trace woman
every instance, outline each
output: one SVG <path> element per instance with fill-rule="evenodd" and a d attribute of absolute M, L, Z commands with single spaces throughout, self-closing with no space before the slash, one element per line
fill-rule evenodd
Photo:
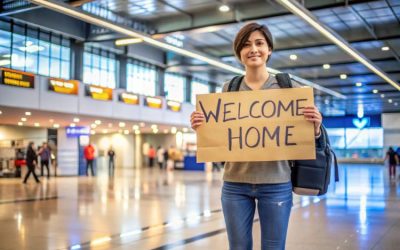
<path fill-rule="evenodd" d="M 30 142 L 27 149 L 26 159 L 26 163 L 28 170 L 24 179 L 23 183 L 26 184 L 27 180 L 29 177 L 31 173 L 34 177 L 37 183 L 41 183 L 40 182 L 36 174 L 35 173 L 35 168 L 37 164 L 37 155 L 34 149 L 34 142 Z"/>
<path fill-rule="evenodd" d="M 389 147 L 389 149 L 386 154 L 385 160 L 389 159 L 388 160 L 389 166 L 389 173 L 390 179 L 395 178 L 396 176 L 396 166 L 399 162 L 399 161 L 398 157 L 396 153 L 392 147 Z"/>
<path fill-rule="evenodd" d="M 289 219 L 292 203 L 292 186 L 290 180 L 290 167 L 287 161 L 270 161 L 266 162 L 226 162 L 225 167 L 221 201 L 227 230 L 230 249 L 252 249 L 252 228 L 256 205 L 256 200 L 260 220 L 262 249 L 285 249 L 285 244 Z M 273 48 L 273 38 L 267 27 L 256 23 L 250 23 L 241 28 L 234 41 L 234 51 L 236 56 L 245 67 L 245 75 L 238 91 L 246 91 L 279 88 L 277 81 L 267 70 L 266 65 L 271 55 Z M 319 137 L 322 117 L 316 106 L 305 107 L 303 112 L 305 119 L 314 124 L 315 136 Z M 196 130 L 204 121 L 204 115 L 200 112 L 196 111 L 191 114 L 191 127 Z M 223 92 L 227 91 L 228 83 L 224 83 Z M 294 83 L 294 87 L 300 87 Z"/>

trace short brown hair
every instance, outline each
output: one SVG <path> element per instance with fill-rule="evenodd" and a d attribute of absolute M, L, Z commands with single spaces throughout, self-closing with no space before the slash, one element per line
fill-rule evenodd
<path fill-rule="evenodd" d="M 233 46 L 234 52 L 236 57 L 241 61 L 240 54 L 240 53 L 251 34 L 256 31 L 260 31 L 262 33 L 266 40 L 272 52 L 273 48 L 273 38 L 271 33 L 268 28 L 264 25 L 261 25 L 257 23 L 249 23 L 241 28 L 237 34 L 235 38 Z"/>

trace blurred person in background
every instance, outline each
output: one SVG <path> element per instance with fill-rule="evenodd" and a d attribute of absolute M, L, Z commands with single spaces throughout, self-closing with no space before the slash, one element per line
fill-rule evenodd
<path fill-rule="evenodd" d="M 396 176 L 396 166 L 399 162 L 399 158 L 398 156 L 392 147 L 389 147 L 389 149 L 387 152 L 384 160 L 388 160 L 389 170 L 389 175 L 390 179 L 395 178 Z"/>
<path fill-rule="evenodd" d="M 41 148 L 40 148 L 38 153 L 40 157 L 41 167 L 41 176 L 44 176 L 44 167 L 46 167 L 47 171 L 47 176 L 48 180 L 50 177 L 50 173 L 49 164 L 51 153 L 47 143 L 45 142 L 44 141 Z"/>
<path fill-rule="evenodd" d="M 86 176 L 88 176 L 89 168 L 90 166 L 92 176 L 95 176 L 93 167 L 93 163 L 95 156 L 95 150 L 92 144 L 90 142 L 84 149 L 84 155 L 87 163 L 86 168 Z"/>
<path fill-rule="evenodd" d="M 157 161 L 159 165 L 159 168 L 162 169 L 163 169 L 164 165 L 164 155 L 165 149 L 163 147 L 159 146 L 158 145 L 157 152 Z"/>
<path fill-rule="evenodd" d="M 27 149 L 26 158 L 26 162 L 28 170 L 24 179 L 23 183 L 26 184 L 27 180 L 29 177 L 31 173 L 34 177 L 36 181 L 36 183 L 40 183 L 40 182 L 35 172 L 35 168 L 37 165 L 37 155 L 34 149 L 34 142 L 30 142 Z"/>
<path fill-rule="evenodd" d="M 115 161 L 115 152 L 111 146 L 107 153 L 109 158 L 109 175 L 112 176 L 114 175 Z"/>

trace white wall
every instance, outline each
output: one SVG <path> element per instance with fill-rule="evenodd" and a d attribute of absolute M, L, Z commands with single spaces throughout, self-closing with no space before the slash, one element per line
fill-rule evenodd
<path fill-rule="evenodd" d="M 116 154 L 115 162 L 116 168 L 134 168 L 135 164 L 134 153 L 135 155 L 135 148 L 134 135 L 131 134 L 127 135 L 117 133 L 113 134 L 106 134 L 92 135 L 90 138 L 91 143 L 95 145 L 98 151 L 98 159 L 99 159 L 98 163 L 103 162 L 101 163 L 106 164 L 108 160 L 107 152 L 111 145 L 112 146 Z"/>
<path fill-rule="evenodd" d="M 58 129 L 57 134 L 57 143 L 58 141 L 57 150 L 57 158 L 56 156 L 57 164 L 57 174 L 63 176 L 67 176 L 71 175 L 73 176 L 78 175 L 79 160 L 78 143 L 78 138 L 74 137 L 67 137 L 65 129 Z"/>
<path fill-rule="evenodd" d="M 400 113 L 385 113 L 387 114 L 382 114 L 382 126 L 384 129 L 384 144 L 385 152 L 388 147 L 393 146 L 394 146 L 394 150 L 395 149 L 400 146 Z"/>
<path fill-rule="evenodd" d="M 24 140 L 24 143 L 29 143 L 27 142 L 31 141 L 35 142 L 36 146 L 41 145 L 43 141 L 47 141 L 47 129 L 45 128 L 20 127 L 18 126 L 0 125 L 0 141 L 19 140 Z"/>

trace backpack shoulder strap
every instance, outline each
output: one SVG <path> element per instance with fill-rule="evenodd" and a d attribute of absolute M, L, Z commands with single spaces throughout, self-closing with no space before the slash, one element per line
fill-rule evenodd
<path fill-rule="evenodd" d="M 240 76 L 236 76 L 230 80 L 228 87 L 228 90 L 226 91 L 230 92 L 234 91 L 238 91 L 240 87 L 240 85 L 244 76 L 242 75 Z"/>
<path fill-rule="evenodd" d="M 281 87 L 279 88 L 291 88 L 293 87 L 292 84 L 289 74 L 285 73 L 279 73 L 275 75 L 276 78 L 279 86 Z"/>

